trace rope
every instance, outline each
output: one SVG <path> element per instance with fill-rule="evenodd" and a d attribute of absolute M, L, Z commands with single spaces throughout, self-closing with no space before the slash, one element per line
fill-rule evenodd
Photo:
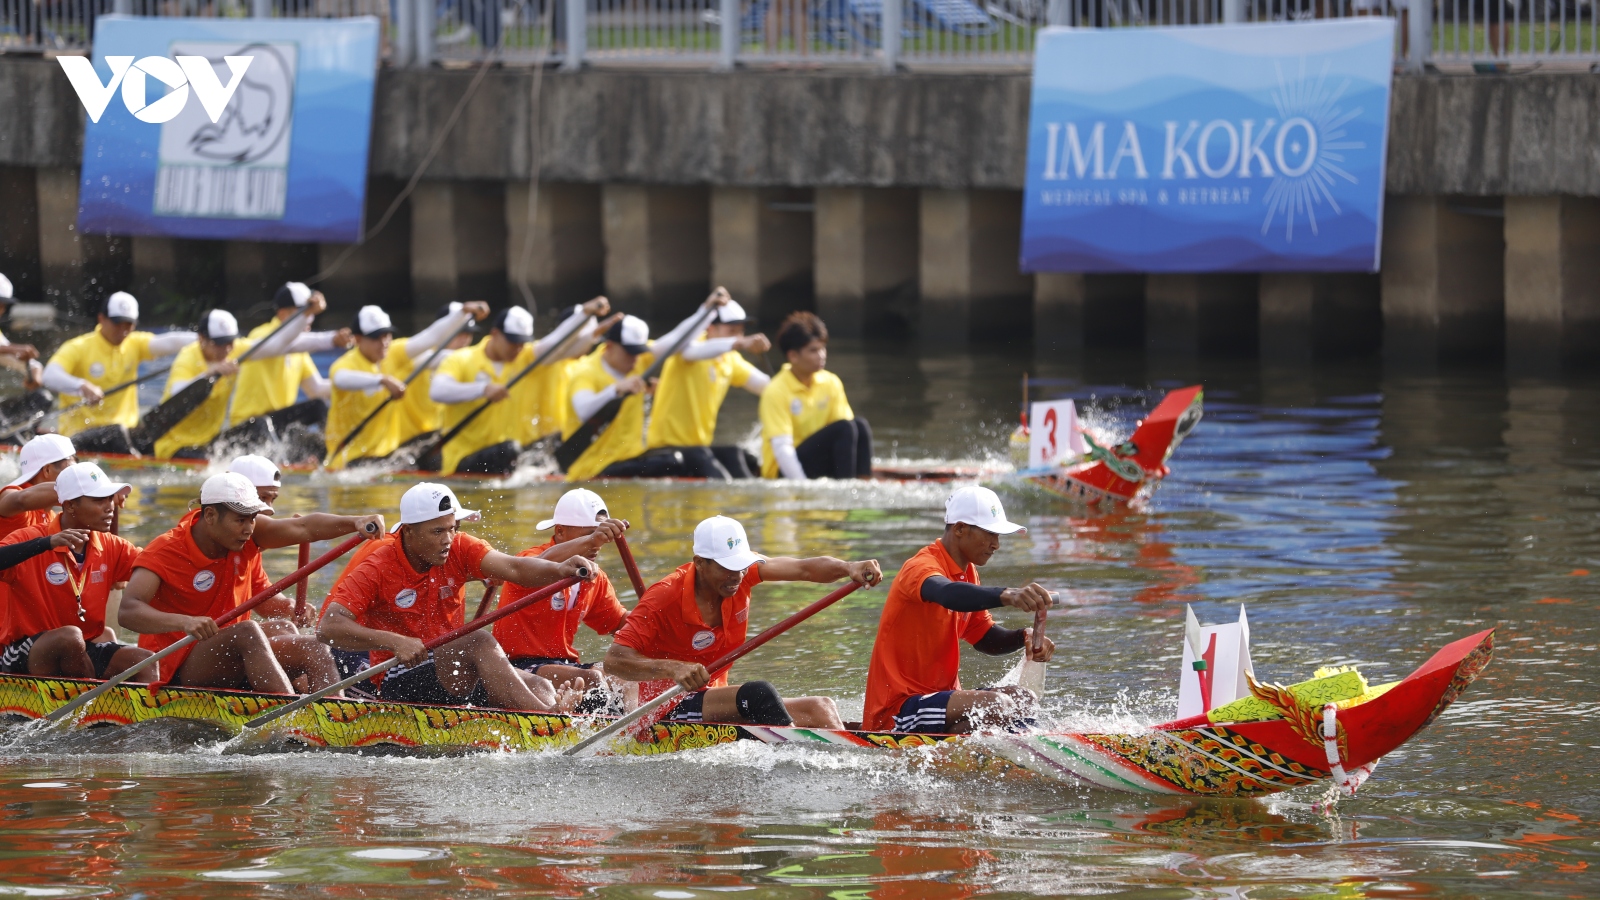
<path fill-rule="evenodd" d="M 435 137 L 427 153 L 410 178 L 407 184 L 374 225 L 363 233 L 357 242 L 346 247 L 330 265 L 305 282 L 309 285 L 315 285 L 325 280 L 339 270 L 358 249 L 383 230 L 414 190 L 424 173 L 441 150 L 444 142 L 453 130 L 465 108 L 480 86 L 490 66 L 498 59 L 499 51 L 497 46 L 493 51 L 486 55 L 466 90 Z"/>

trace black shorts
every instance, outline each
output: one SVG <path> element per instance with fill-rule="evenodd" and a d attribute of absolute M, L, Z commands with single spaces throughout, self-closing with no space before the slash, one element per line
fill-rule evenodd
<path fill-rule="evenodd" d="M 381 700 L 399 702 L 444 705 L 490 706 L 488 692 L 480 680 L 467 696 L 457 696 L 448 691 L 438 678 L 434 661 L 430 659 L 422 665 L 396 673 L 392 671 L 384 678 L 378 695 Z"/>
<path fill-rule="evenodd" d="M 706 694 L 705 689 L 683 695 L 669 714 L 665 717 L 666 721 L 699 723 L 704 721 L 703 714 L 703 704 Z"/>
<path fill-rule="evenodd" d="M 29 675 L 29 661 L 34 643 L 40 635 L 35 635 L 19 639 L 0 651 L 0 673 Z M 127 645 L 116 642 L 86 642 L 86 651 L 93 667 L 94 677 L 103 679 L 113 656 Z"/>
<path fill-rule="evenodd" d="M 511 664 L 516 668 L 531 674 L 537 674 L 538 668 L 548 665 L 557 665 L 588 670 L 594 667 L 596 663 L 581 663 L 567 658 L 526 656 L 511 659 Z"/>
<path fill-rule="evenodd" d="M 947 729 L 947 713 L 949 701 L 954 691 L 943 691 L 911 696 L 904 701 L 894 717 L 894 731 L 906 733 L 945 733 Z"/>

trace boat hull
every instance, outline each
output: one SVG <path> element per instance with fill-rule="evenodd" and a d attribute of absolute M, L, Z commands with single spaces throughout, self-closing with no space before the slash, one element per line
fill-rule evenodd
<path fill-rule="evenodd" d="M 1176 722 L 1135 733 L 1065 733 L 958 736 L 668 722 L 634 730 L 611 745 L 613 754 L 651 755 L 705 748 L 742 740 L 866 750 L 902 751 L 946 746 L 966 756 L 998 758 L 1047 778 L 1136 793 L 1246 797 L 1275 793 L 1329 779 L 1331 768 L 1320 735 L 1312 731 L 1324 708 L 1314 698 L 1283 710 L 1277 718 L 1238 723 Z M 391 748 L 417 752 L 548 751 L 568 747 L 596 724 L 561 715 L 350 700 L 326 700 L 311 705 L 254 734 L 251 739 L 285 740 L 309 747 L 353 750 Z M 1493 651 L 1493 632 L 1484 632 L 1446 646 L 1407 679 L 1337 705 L 1342 764 L 1351 769 L 1375 762 L 1433 722 L 1489 662 Z M 124 685 L 97 698 L 74 721 L 75 727 L 120 726 L 161 719 L 181 719 L 206 723 L 228 734 L 240 734 L 246 721 L 294 698 L 233 691 Z M 90 681 L 0 674 L 0 716 L 40 719 L 95 685 Z"/>

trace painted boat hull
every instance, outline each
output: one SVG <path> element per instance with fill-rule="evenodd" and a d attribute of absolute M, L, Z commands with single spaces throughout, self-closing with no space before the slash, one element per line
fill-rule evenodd
<path fill-rule="evenodd" d="M 1168 473 L 1167 460 L 1198 423 L 1203 415 L 1203 389 L 1197 385 L 1168 392 L 1145 419 L 1139 422 L 1130 438 L 1110 451 L 1120 460 L 1138 466 L 1137 480 L 1122 477 L 1104 462 L 1092 460 L 1062 467 L 1057 471 L 1023 476 L 1034 486 L 1057 497 L 1088 505 L 1127 504 L 1148 496 Z"/>
<path fill-rule="evenodd" d="M 1331 777 L 1324 747 L 1309 723 L 1321 714 L 1315 703 L 1278 718 L 1232 724 L 1196 720 L 1167 723 L 1139 733 L 1064 733 L 958 736 L 663 722 L 630 733 L 611 747 L 619 755 L 650 755 L 698 749 L 744 740 L 853 749 L 898 751 L 947 746 L 965 755 L 1000 759 L 1044 777 L 1125 792 L 1230 797 L 1260 796 L 1311 784 Z M 343 749 L 392 748 L 414 752 L 551 751 L 573 744 L 594 724 L 562 715 L 328 699 L 289 716 L 250 739 L 287 741 L 309 747 Z M 1487 631 L 1449 644 L 1405 680 L 1340 703 L 1344 764 L 1351 769 L 1378 760 L 1433 722 L 1480 673 L 1493 655 L 1493 632 Z M 134 684 L 103 694 L 76 719 L 73 727 L 120 726 L 161 719 L 181 719 L 209 724 L 224 734 L 240 734 L 246 721 L 293 698 L 234 691 L 172 688 L 155 691 Z M 93 681 L 0 674 L 0 716 L 37 720 L 95 685 Z"/>

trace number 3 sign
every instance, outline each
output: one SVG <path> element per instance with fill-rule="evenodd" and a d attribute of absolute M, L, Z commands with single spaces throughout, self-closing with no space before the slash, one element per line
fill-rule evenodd
<path fill-rule="evenodd" d="M 1089 449 L 1079 430 L 1080 425 L 1074 402 L 1069 400 L 1031 403 L 1029 416 L 1030 436 L 1028 467 L 1033 468 L 1050 466 L 1085 455 Z"/>

